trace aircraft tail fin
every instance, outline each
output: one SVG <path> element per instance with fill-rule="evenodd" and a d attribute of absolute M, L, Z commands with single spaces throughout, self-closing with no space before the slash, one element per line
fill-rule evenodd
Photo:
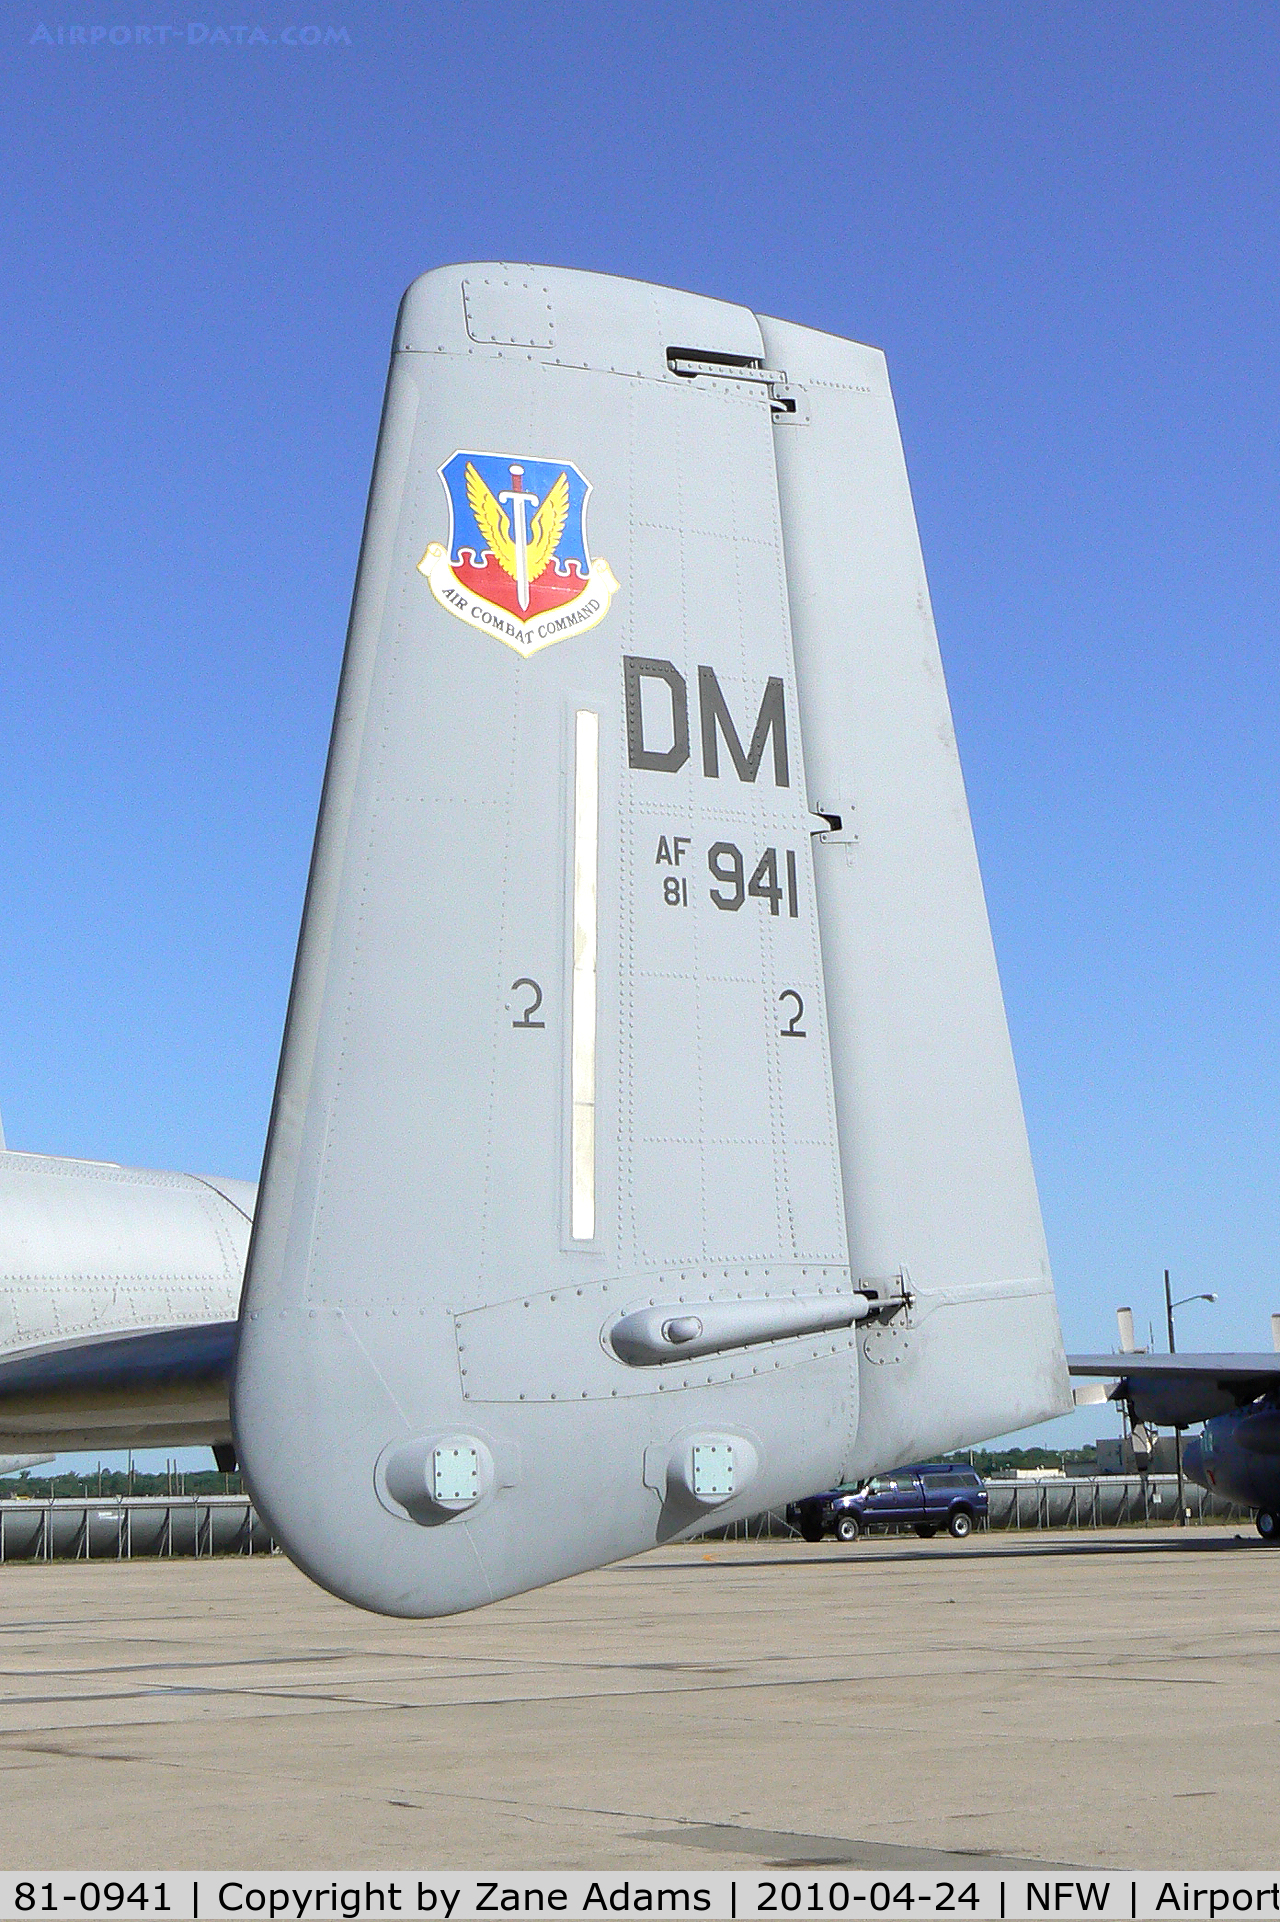
<path fill-rule="evenodd" d="M 296 1560 L 339 1595 L 397 1614 L 435 1614 L 480 1603 L 933 1450 L 982 1439 L 1068 1408 L 1070 1393 L 998 981 L 883 356 L 718 302 L 605 276 L 487 263 L 424 275 L 406 294 L 397 330 L 242 1311 L 233 1399 L 237 1453 L 260 1508 Z"/>

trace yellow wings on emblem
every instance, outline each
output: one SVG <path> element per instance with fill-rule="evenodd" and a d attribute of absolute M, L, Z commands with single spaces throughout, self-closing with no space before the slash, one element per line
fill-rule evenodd
<path fill-rule="evenodd" d="M 536 580 L 554 555 L 564 529 L 569 507 L 569 491 L 566 473 L 562 472 L 552 486 L 534 515 L 531 525 L 528 552 L 528 570 L 530 580 Z"/>
<path fill-rule="evenodd" d="M 465 483 L 468 502 L 490 551 L 509 575 L 515 575 L 515 547 L 512 539 L 509 516 L 501 508 L 495 496 L 472 463 L 468 462 L 465 471 Z"/>
<path fill-rule="evenodd" d="M 468 462 L 465 471 L 465 485 L 468 502 L 490 551 L 507 574 L 514 577 L 516 573 L 516 550 L 509 517 L 473 464 Z M 563 532 L 569 508 L 569 490 L 566 473 L 562 471 L 533 516 L 529 531 L 526 555 L 527 574 L 530 581 L 536 580 L 553 557 Z"/>

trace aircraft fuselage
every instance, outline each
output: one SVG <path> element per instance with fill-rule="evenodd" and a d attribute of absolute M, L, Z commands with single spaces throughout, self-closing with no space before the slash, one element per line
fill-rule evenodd
<path fill-rule="evenodd" d="M 1267 1513 L 1280 1514 L 1280 1406 L 1264 1398 L 1242 1409 L 1207 1420 L 1200 1436 L 1190 1438 L 1184 1446 L 1183 1465 L 1188 1477 L 1217 1495 Z"/>

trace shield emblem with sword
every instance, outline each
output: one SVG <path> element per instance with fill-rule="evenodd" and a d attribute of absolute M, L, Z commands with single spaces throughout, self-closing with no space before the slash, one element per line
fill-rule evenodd
<path fill-rule="evenodd" d="M 591 486 L 571 462 L 457 451 L 438 469 L 451 507 L 449 544 L 431 543 L 418 565 L 439 605 L 469 625 L 489 632 L 524 656 L 599 623 L 619 585 L 605 559 L 590 559 L 586 543 L 586 508 Z"/>

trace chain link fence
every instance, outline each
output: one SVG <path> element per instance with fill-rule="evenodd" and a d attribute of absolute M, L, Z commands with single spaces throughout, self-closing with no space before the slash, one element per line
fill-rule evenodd
<path fill-rule="evenodd" d="M 247 1496 L 158 1497 L 45 1499 L 19 1498 L 0 1501 L 0 1563 L 18 1561 L 86 1560 L 251 1555 L 274 1552 L 276 1546 Z"/>
<path fill-rule="evenodd" d="M 0 1500 L 0 1562 L 254 1555 L 279 1551 L 247 1496 L 208 1496 Z M 987 1480 L 989 1514 L 978 1526 L 991 1531 L 1081 1529 L 1170 1524 L 1178 1517 L 1176 1476 Z M 800 1537 L 779 1508 L 721 1527 L 707 1528 L 699 1539 L 748 1541 Z M 1192 1525 L 1251 1520 L 1252 1511 L 1188 1482 L 1183 1495 Z"/>
<path fill-rule="evenodd" d="M 1119 1476 L 1088 1478 L 1047 1477 L 1019 1479 L 991 1478 L 985 1481 L 989 1504 L 988 1516 L 977 1525 L 986 1531 L 1106 1528 L 1173 1524 L 1177 1518 L 1177 1479 L 1175 1475 Z M 701 1539 L 748 1540 L 801 1537 L 780 1508 L 718 1528 L 704 1530 Z M 1253 1511 L 1215 1495 L 1200 1485 L 1185 1481 L 1184 1502 L 1191 1525 L 1251 1520 Z M 914 1533 L 906 1523 L 894 1532 Z"/>

